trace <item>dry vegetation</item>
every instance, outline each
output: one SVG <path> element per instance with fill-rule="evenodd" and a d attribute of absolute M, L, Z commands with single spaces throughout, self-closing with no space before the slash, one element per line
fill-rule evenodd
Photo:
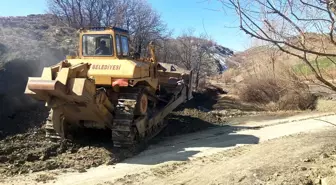
<path fill-rule="evenodd" d="M 239 28 L 246 34 L 259 41 L 258 45 L 264 46 L 267 44 L 274 48 L 283 52 L 292 57 L 296 57 L 300 61 L 305 64 L 315 77 L 315 80 L 336 92 L 336 87 L 333 81 L 330 81 L 330 75 L 326 75 L 321 69 L 319 63 L 321 59 L 326 59 L 335 65 L 334 57 L 336 57 L 335 50 L 336 43 L 334 38 L 335 36 L 335 28 L 336 4 L 332 1 L 288 1 L 276 0 L 272 1 L 268 0 L 262 1 L 255 0 L 241 1 L 227 0 L 229 1 L 222 1 L 223 5 L 227 7 L 239 19 L 238 24 Z M 273 51 L 270 52 L 272 58 Z"/>
<path fill-rule="evenodd" d="M 260 68 L 255 73 L 247 75 L 247 77 L 244 81 L 244 85 L 240 88 L 238 94 L 240 98 L 244 101 L 258 104 L 264 107 L 268 110 L 272 111 L 283 110 L 300 110 L 313 109 L 315 102 L 316 98 L 309 90 L 308 85 L 304 83 L 293 73 L 289 70 L 285 68 L 278 68 L 279 71 L 273 73 L 273 71 L 266 68 Z"/>
<path fill-rule="evenodd" d="M 241 65 L 238 67 L 233 67 L 226 71 L 215 80 L 226 84 L 227 88 L 231 86 L 229 93 L 238 95 L 241 100 L 247 102 L 255 104 L 261 108 L 272 111 L 283 110 L 298 110 L 315 109 L 317 96 L 312 93 L 308 83 L 306 81 L 309 77 L 297 71 L 295 67 L 299 65 L 304 65 L 295 57 L 289 55 L 275 48 L 267 46 L 252 48 L 246 51 L 235 54 L 231 59 L 238 61 Z"/>
<path fill-rule="evenodd" d="M 303 59 L 294 55 L 300 55 L 303 53 L 292 47 L 285 45 L 280 48 L 271 43 L 263 42 L 263 45 L 253 47 L 243 52 L 236 53 L 231 59 L 240 63 L 240 67 L 233 67 L 226 71 L 219 77 L 215 81 L 220 81 L 230 87 L 231 85 L 231 93 L 239 95 L 242 100 L 258 104 L 260 106 L 270 110 L 309 109 L 316 107 L 316 98 L 315 94 L 331 97 L 333 93 L 332 86 L 328 86 L 322 82 L 324 80 L 331 83 L 335 83 L 336 66 L 335 57 L 323 56 L 323 54 L 335 54 L 336 48 L 329 35 L 318 33 L 310 33 L 308 32 L 303 34 L 305 40 L 304 47 L 308 50 L 305 54 Z M 300 36 L 293 36 L 288 39 L 291 44 L 299 47 L 301 43 Z M 321 55 L 309 53 L 309 51 L 320 51 Z M 284 49 L 289 52 L 280 51 Z M 312 68 L 317 70 L 313 72 Z M 324 78 L 321 82 L 320 78 Z M 268 32 L 266 34 L 273 34 Z M 255 1 L 250 2 L 257 3 Z"/>

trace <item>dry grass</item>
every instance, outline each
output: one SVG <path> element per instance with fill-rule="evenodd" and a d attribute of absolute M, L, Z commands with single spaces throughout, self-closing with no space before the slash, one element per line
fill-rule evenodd
<path fill-rule="evenodd" d="M 227 70 L 222 74 L 215 77 L 214 80 L 218 80 L 220 79 L 222 83 L 229 84 L 237 82 L 239 82 L 240 78 L 239 80 L 239 76 L 240 72 L 239 69 L 231 68 Z"/>
<path fill-rule="evenodd" d="M 318 99 L 316 105 L 316 110 L 322 112 L 336 112 L 335 101 L 333 100 Z"/>
<path fill-rule="evenodd" d="M 309 92 L 309 87 L 300 80 L 289 68 L 284 65 L 276 65 L 276 71 L 270 70 L 269 66 L 260 66 L 251 73 L 246 76 L 244 81 L 244 85 L 239 89 L 238 94 L 241 100 L 247 102 L 258 104 L 259 106 L 271 111 L 284 110 L 299 110 L 312 109 L 314 108 L 316 99 L 314 95 Z"/>
<path fill-rule="evenodd" d="M 45 183 L 56 179 L 54 176 L 47 174 L 39 174 L 37 178 L 35 179 L 37 182 L 41 182 Z"/>

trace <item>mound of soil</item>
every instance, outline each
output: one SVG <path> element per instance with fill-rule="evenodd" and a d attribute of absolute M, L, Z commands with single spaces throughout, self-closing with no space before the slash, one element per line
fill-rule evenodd
<path fill-rule="evenodd" d="M 25 60 L 18 59 L 12 60 L 4 64 L 4 70 L 0 70 L 0 133 L 1 131 L 0 137 L 12 134 L 21 133 L 27 129 L 40 126 L 42 121 L 41 117 L 46 118 L 47 116 L 47 110 L 42 102 L 38 102 L 26 95 L 24 93 L 28 79 L 28 77 L 35 76 L 39 76 L 42 72 L 43 66 L 39 61 L 31 60 Z"/>
<path fill-rule="evenodd" d="M 98 144 L 98 143 L 91 145 L 79 143 L 61 142 L 52 142 L 46 139 L 45 138 L 45 133 L 43 129 L 36 129 L 24 134 L 16 134 L 18 135 L 8 137 L 0 142 L 0 174 L 9 176 L 17 174 L 29 173 L 33 172 L 57 169 L 65 169 L 70 168 L 82 171 L 91 167 L 95 167 L 105 163 L 108 164 L 112 164 L 120 160 L 122 156 L 117 156 L 113 154 L 116 153 L 123 154 L 123 152 L 116 152 L 112 150 L 112 143 Z"/>
<path fill-rule="evenodd" d="M 0 133 L 0 137 L 25 131 L 30 128 L 37 127 L 41 124 L 40 116 L 36 114 L 36 102 L 24 94 L 25 89 L 28 77 L 33 77 L 40 76 L 44 67 L 53 65 L 65 58 L 66 55 L 74 51 L 76 40 L 74 29 L 64 27 L 64 25 L 58 22 L 53 15 L 28 15 L 30 16 L 10 17 L 0 17 L 0 25 L 1 29 L 0 40 Z M 42 106 L 38 108 L 41 112 L 42 117 L 46 117 Z M 25 119 L 36 120 L 36 124 Z M 21 116 L 22 110 L 26 116 Z M 17 116 L 18 114 L 21 114 L 18 119 Z"/>
<path fill-rule="evenodd" d="M 10 114 L 3 115 L 0 120 L 0 140 L 5 138 L 5 137 L 21 133 L 25 133 L 32 129 L 40 128 L 44 124 L 45 120 L 48 115 L 48 109 L 42 105 L 41 104 L 38 104 L 34 105 L 28 106 L 19 111 L 13 112 Z"/>

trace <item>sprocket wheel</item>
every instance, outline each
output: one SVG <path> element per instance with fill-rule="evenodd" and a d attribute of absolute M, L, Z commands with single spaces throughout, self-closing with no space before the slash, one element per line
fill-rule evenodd
<path fill-rule="evenodd" d="M 145 91 L 141 93 L 138 97 L 137 104 L 135 108 L 135 115 L 146 115 L 148 110 L 148 96 Z"/>

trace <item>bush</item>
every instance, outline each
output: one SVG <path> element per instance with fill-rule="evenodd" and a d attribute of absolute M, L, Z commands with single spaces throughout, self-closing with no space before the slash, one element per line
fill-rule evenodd
<path fill-rule="evenodd" d="M 272 111 L 279 110 L 300 110 L 313 109 L 315 104 L 316 98 L 310 91 L 308 86 L 299 79 L 290 69 L 283 66 L 277 66 L 277 70 L 273 71 L 266 67 L 258 68 L 258 70 L 251 74 L 247 75 L 244 79 L 244 85 L 238 90 L 238 94 L 241 100 L 246 102 L 255 103 L 262 107 Z"/>

